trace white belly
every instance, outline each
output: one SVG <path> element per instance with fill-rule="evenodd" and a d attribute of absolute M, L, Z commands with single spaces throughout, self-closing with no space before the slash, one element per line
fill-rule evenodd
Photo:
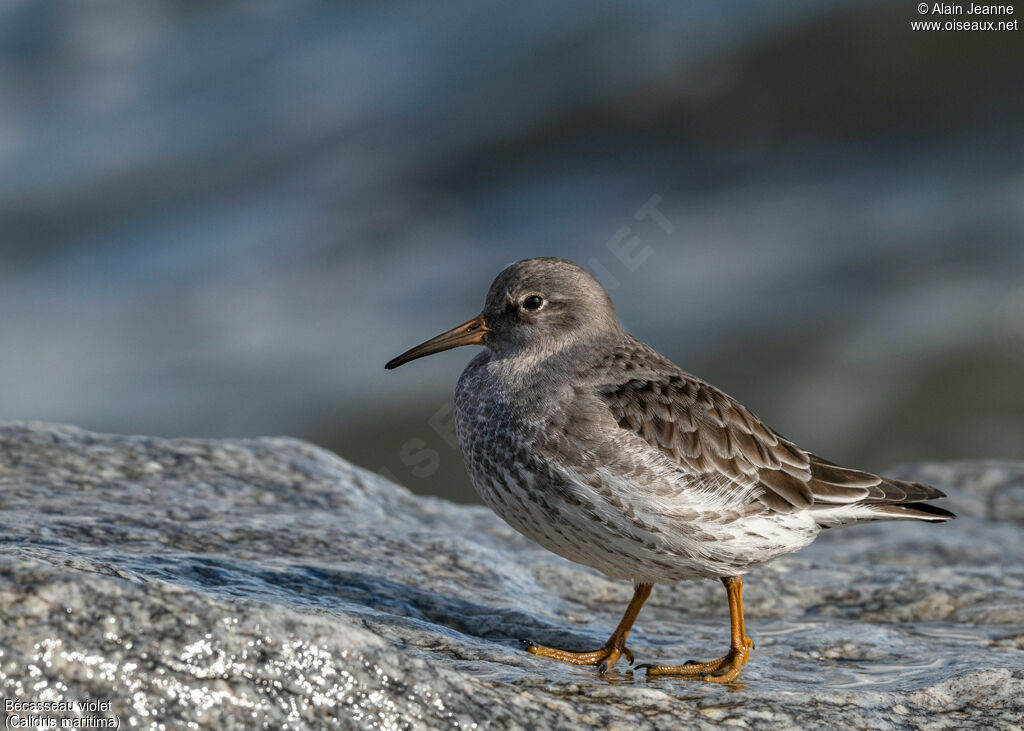
<path fill-rule="evenodd" d="M 599 490 L 575 480 L 570 472 L 540 464 L 487 469 L 487 465 L 466 458 L 473 483 L 484 502 L 517 531 L 564 558 L 587 565 L 613 577 L 647 583 L 668 583 L 680 580 L 738 575 L 777 556 L 800 549 L 812 541 L 819 529 L 807 513 L 789 515 L 754 515 L 729 522 L 701 522 L 699 526 L 686 525 L 669 515 L 651 515 L 649 501 L 642 497 L 643 491 L 623 485 Z M 630 495 L 640 498 L 638 505 L 629 500 Z M 612 501 L 621 505 L 610 503 L 605 492 L 613 493 Z"/>

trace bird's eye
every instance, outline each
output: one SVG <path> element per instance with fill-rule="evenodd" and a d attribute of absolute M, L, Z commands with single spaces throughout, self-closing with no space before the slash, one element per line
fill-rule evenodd
<path fill-rule="evenodd" d="M 538 295 L 530 295 L 523 300 L 523 307 L 528 310 L 535 311 L 541 308 L 544 303 L 544 299 Z"/>

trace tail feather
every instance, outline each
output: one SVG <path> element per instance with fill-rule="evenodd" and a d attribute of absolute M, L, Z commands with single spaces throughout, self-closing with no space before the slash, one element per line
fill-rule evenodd
<path fill-rule="evenodd" d="M 886 478 L 882 478 L 880 484 L 870 487 L 868 496 L 862 502 L 869 503 L 883 503 L 896 504 L 918 502 L 946 497 L 945 493 L 931 486 L 921 483 Z"/>
<path fill-rule="evenodd" d="M 882 478 L 880 483 L 870 487 L 868 496 L 856 502 L 843 505 L 821 504 L 820 508 L 812 508 L 816 522 L 823 528 L 829 528 L 856 523 L 880 520 L 918 520 L 928 522 L 943 522 L 956 518 L 955 513 L 923 501 L 946 497 L 945 493 L 931 486 L 921 483 Z"/>
<path fill-rule="evenodd" d="M 876 519 L 909 519 L 922 520 L 928 522 L 944 522 L 951 519 L 955 519 L 956 515 L 950 511 L 927 503 L 919 502 L 914 503 L 892 504 L 884 504 L 872 506 L 879 517 Z"/>

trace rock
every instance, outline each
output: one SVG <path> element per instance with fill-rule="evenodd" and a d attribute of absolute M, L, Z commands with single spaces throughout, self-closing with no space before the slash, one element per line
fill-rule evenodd
<path fill-rule="evenodd" d="M 608 676 L 530 656 L 519 648 L 518 637 L 589 650 L 602 644 L 626 606 L 632 587 L 553 556 L 515 533 L 487 510 L 421 497 L 308 444 L 289 439 L 214 441 L 111 436 L 45 424 L 0 425 L 0 688 L 5 702 L 96 702 L 110 706 L 83 715 L 120 720 L 121 727 L 304 728 L 335 727 L 435 728 L 485 726 L 535 728 L 592 725 L 611 728 L 752 726 L 773 728 L 831 725 L 860 728 L 1014 726 L 1024 715 L 1024 520 L 1019 497 L 1024 486 L 1024 463 L 951 463 L 902 468 L 900 476 L 930 481 L 951 494 L 947 505 L 963 517 L 949 524 L 880 523 L 829 532 L 807 550 L 752 573 L 745 589 L 748 629 L 758 645 L 738 684 L 722 687 L 675 679 L 646 679 L 623 662 Z M 721 655 L 728 639 L 724 591 L 714 581 L 656 587 L 629 642 L 641 663 Z M 54 718 L 83 713 L 60 709 L 40 712 Z"/>

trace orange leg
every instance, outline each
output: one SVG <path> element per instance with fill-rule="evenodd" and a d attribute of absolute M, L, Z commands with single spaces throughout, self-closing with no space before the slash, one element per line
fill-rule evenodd
<path fill-rule="evenodd" d="M 588 652 L 576 652 L 546 647 L 530 642 L 526 649 L 531 653 L 562 661 L 580 665 L 597 665 L 600 672 L 605 673 L 613 667 L 624 652 L 630 664 L 633 662 L 633 653 L 625 644 L 629 632 L 644 603 L 650 595 L 653 584 L 637 584 L 634 595 L 623 617 L 603 648 Z"/>
<path fill-rule="evenodd" d="M 667 675 L 696 676 L 707 682 L 728 683 L 738 678 L 742 668 L 746 663 L 754 643 L 746 634 L 743 614 L 742 595 L 742 578 L 737 576 L 721 579 L 727 590 L 730 613 L 731 635 L 731 646 L 729 652 L 721 658 L 706 662 L 691 662 L 676 666 L 654 665 L 644 665 L 648 677 Z"/>

